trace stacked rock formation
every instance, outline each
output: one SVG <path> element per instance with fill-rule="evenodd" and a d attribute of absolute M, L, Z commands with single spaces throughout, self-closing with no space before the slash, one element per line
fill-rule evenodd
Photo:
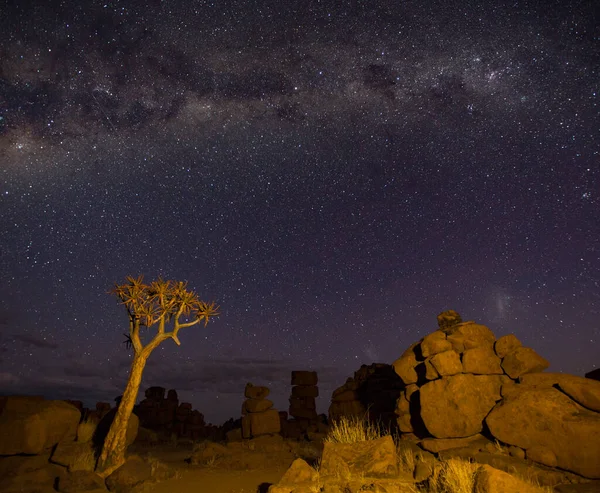
<path fill-rule="evenodd" d="M 289 400 L 289 415 L 292 419 L 282 421 L 282 433 L 286 438 L 301 439 L 312 439 L 317 440 L 323 437 L 326 431 L 325 416 L 318 416 L 316 409 L 316 398 L 319 394 L 317 373 L 313 371 L 292 371 L 291 376 L 292 391 Z"/>
<path fill-rule="evenodd" d="M 279 433 L 281 428 L 279 412 L 273 408 L 273 402 L 265 398 L 269 395 L 269 388 L 262 386 L 258 386 L 248 383 L 245 388 L 244 394 L 246 398 L 242 406 L 242 438 L 251 438 L 262 435 Z"/>
<path fill-rule="evenodd" d="M 317 373 L 313 371 L 292 371 L 291 378 L 292 390 L 290 400 L 289 415 L 297 420 L 304 420 L 313 421 L 317 419 L 316 404 L 316 398 L 319 394 L 317 385 L 318 381 Z"/>
<path fill-rule="evenodd" d="M 154 386 L 145 390 L 145 399 L 141 401 L 139 405 L 135 406 L 134 411 L 138 416 L 142 427 L 167 435 L 175 434 L 179 438 L 186 438 L 197 440 L 206 436 L 206 427 L 203 414 L 193 409 L 190 403 L 179 403 L 177 392 L 173 389 L 169 390 L 165 399 L 165 388 Z"/>
<path fill-rule="evenodd" d="M 395 412 L 396 402 L 401 392 L 405 389 L 405 385 L 394 369 L 393 365 L 376 363 L 371 365 L 362 365 L 359 370 L 355 372 L 353 377 L 347 379 L 346 383 L 334 391 L 328 413 L 330 421 L 335 421 L 342 417 L 366 417 L 371 421 L 381 423 L 387 428 L 395 429 L 396 423 L 396 416 Z"/>
<path fill-rule="evenodd" d="M 551 467 L 557 467 L 590 478 L 600 478 L 600 383 L 590 379 L 563 374 L 542 373 L 550 364 L 532 349 L 523 346 L 513 334 L 497 339 L 489 328 L 474 322 L 463 322 L 457 312 L 449 311 L 438 315 L 439 329 L 413 345 L 392 365 L 406 387 L 397 401 L 398 426 L 402 432 L 415 439 L 425 439 L 421 443 L 424 448 L 437 451 L 459 447 L 466 440 L 477 440 L 483 432 L 490 439 L 512 446 L 515 454 Z"/>

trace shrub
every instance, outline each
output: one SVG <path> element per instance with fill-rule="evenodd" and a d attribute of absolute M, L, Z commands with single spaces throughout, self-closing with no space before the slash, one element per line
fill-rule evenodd
<path fill-rule="evenodd" d="M 77 441 L 83 443 L 90 442 L 96 430 L 97 426 L 97 422 L 93 419 L 86 418 L 78 425 L 77 432 Z"/>
<path fill-rule="evenodd" d="M 324 440 L 325 442 L 340 443 L 354 443 L 363 441 L 374 440 L 380 438 L 384 435 L 384 431 L 381 426 L 375 424 L 367 420 L 355 416 L 349 417 L 344 416 L 332 422 L 328 433 Z"/>

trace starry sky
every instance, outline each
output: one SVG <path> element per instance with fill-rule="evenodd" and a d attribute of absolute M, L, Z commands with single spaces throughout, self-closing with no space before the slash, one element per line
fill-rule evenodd
<path fill-rule="evenodd" d="M 594 1 L 306 0 L 30 1 L 0 3 L 0 393 L 36 393 L 48 397 L 112 402 L 124 389 L 132 354 L 123 343 L 128 326 L 127 312 L 108 291 L 128 275 L 183 280 L 205 300 L 219 303 L 222 314 L 208 324 L 181 330 L 181 346 L 166 340 L 150 357 L 142 385 L 172 388 L 216 425 L 239 415 L 246 382 L 268 386 L 277 409 L 286 410 L 292 370 L 316 370 L 319 376 L 318 411 L 326 412 L 332 392 L 364 364 L 394 362 L 409 345 L 437 328 L 436 314 L 450 308 L 491 328 L 498 337 L 511 333 L 551 362 L 550 370 L 582 375 L 600 364 L 600 21 Z"/>

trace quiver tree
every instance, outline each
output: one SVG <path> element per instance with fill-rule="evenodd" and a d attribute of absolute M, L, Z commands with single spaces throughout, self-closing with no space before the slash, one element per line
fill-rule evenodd
<path fill-rule="evenodd" d="M 187 290 L 187 283 L 160 279 L 149 284 L 144 284 L 142 275 L 137 278 L 127 276 L 125 284 L 116 284 L 111 293 L 116 295 L 126 307 L 129 318 L 129 332 L 126 336 L 127 340 L 134 352 L 130 373 L 124 392 L 113 422 L 104 442 L 95 470 L 105 477 L 124 463 L 125 459 L 126 435 L 127 427 L 138 393 L 144 367 L 152 351 L 167 339 L 173 339 L 177 345 L 181 345 L 178 335 L 180 329 L 198 324 L 204 320 L 205 327 L 210 318 L 218 315 L 218 307 L 214 302 L 208 303 L 200 300 L 195 292 Z M 155 326 L 156 334 L 144 347 L 139 333 L 142 327 L 149 329 Z M 173 329 L 167 332 L 167 327 Z"/>

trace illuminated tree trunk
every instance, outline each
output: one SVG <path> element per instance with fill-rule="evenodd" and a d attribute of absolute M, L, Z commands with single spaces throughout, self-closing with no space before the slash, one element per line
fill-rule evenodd
<path fill-rule="evenodd" d="M 96 472 L 105 477 L 109 475 L 115 470 L 119 468 L 125 461 L 126 437 L 129 419 L 132 413 L 142 379 L 142 373 L 150 352 L 142 351 L 134 356 L 128 381 L 121 401 L 119 405 L 114 419 L 104 442 L 101 454 L 96 467 Z"/>

